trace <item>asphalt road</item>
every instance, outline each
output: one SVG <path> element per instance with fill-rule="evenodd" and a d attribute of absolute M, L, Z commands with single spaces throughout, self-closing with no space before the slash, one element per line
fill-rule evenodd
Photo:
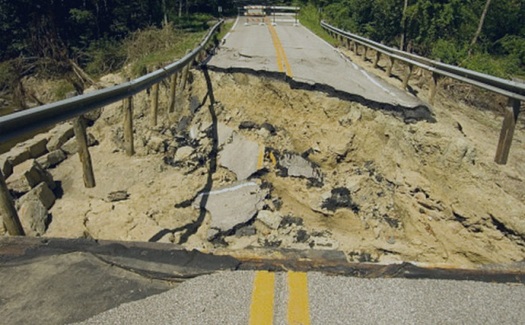
<path fill-rule="evenodd" d="M 338 50 L 315 35 L 305 27 L 291 23 L 277 23 L 274 27 L 269 19 L 240 17 L 230 32 L 225 38 L 218 52 L 213 56 L 208 64 L 212 68 L 228 71 L 243 71 L 283 73 L 296 82 L 302 84 L 346 94 L 356 100 L 360 100 L 373 106 L 380 106 L 395 107 L 406 110 L 415 109 L 426 110 L 425 114 L 431 114 L 427 104 L 411 94 L 390 85 L 359 67 L 358 65 L 342 55 Z"/>
<path fill-rule="evenodd" d="M 337 276 L 328 276 L 321 273 L 275 273 L 247 271 L 234 271 L 202 276 L 185 282 L 170 291 L 120 306 L 87 320 L 81 324 L 269 324 L 308 324 L 520 324 L 525 318 L 525 285 L 500 284 L 466 281 L 389 279 L 365 279 Z"/>

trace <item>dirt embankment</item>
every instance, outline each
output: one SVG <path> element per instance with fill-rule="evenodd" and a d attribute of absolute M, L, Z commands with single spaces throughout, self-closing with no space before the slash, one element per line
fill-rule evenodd
<path fill-rule="evenodd" d="M 323 93 L 292 89 L 284 82 L 242 74 L 210 73 L 215 103 L 213 111 L 209 107 L 210 99 L 203 72 L 194 70 L 187 91 L 178 96 L 178 110 L 171 115 L 162 110 L 159 127 L 149 128 L 148 95 L 137 95 L 134 104 L 135 142 L 137 154 L 128 158 L 123 151 L 122 104 L 106 107 L 90 131 L 100 144 L 91 148 L 97 182 L 95 189 L 84 189 L 78 157 L 69 158 L 51 171 L 55 180 L 60 182 L 64 194 L 51 209 L 52 220 L 45 236 L 147 241 L 156 240 L 182 244 L 187 247 L 210 251 L 216 248 L 277 247 L 307 249 L 336 249 L 344 251 L 350 259 L 364 261 L 413 261 L 462 265 L 517 262 L 525 259 L 525 169 L 524 132 L 518 127 L 508 166 L 500 166 L 493 163 L 500 122 L 491 112 L 474 110 L 464 105 L 454 105 L 440 94 L 435 110 L 437 122 L 408 124 L 385 112 L 335 98 Z M 213 190 L 236 183 L 236 175 L 221 165 L 222 150 L 229 141 L 215 145 L 211 128 L 220 124 L 228 135 L 232 132 L 266 147 L 261 167 L 250 179 L 269 191 L 261 212 L 251 220 L 213 238 L 209 238 L 210 213 L 202 214 L 190 204 L 201 190 L 211 183 Z M 320 176 L 317 180 L 295 177 L 282 173 L 281 158 L 295 153 L 310 161 Z M 108 198 L 108 193 L 125 190 L 126 194 L 121 201 Z M 167 87 L 161 87 L 161 98 L 167 99 Z M 210 175 L 210 162 L 217 163 L 216 171 Z"/>

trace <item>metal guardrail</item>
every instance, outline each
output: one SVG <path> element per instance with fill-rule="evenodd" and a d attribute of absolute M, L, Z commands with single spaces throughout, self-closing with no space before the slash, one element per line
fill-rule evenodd
<path fill-rule="evenodd" d="M 133 139 L 132 103 L 134 95 L 151 87 L 151 120 L 152 126 L 157 126 L 159 83 L 172 76 L 171 82 L 169 111 L 172 112 L 175 104 L 177 74 L 182 70 L 182 84 L 180 88 L 184 90 L 190 66 L 205 50 L 208 43 L 223 23 L 222 19 L 211 28 L 199 45 L 181 59 L 160 69 L 134 80 L 114 86 L 64 100 L 0 117 L 0 141 L 6 141 L 30 132 L 37 131 L 60 122 L 74 119 L 73 126 L 78 148 L 79 157 L 82 165 L 84 183 L 87 188 L 96 187 L 91 158 L 88 148 L 87 141 L 86 124 L 83 117 L 85 113 L 124 99 L 124 144 L 126 148 L 126 153 L 130 156 L 134 154 Z M 11 235 L 25 235 L 12 197 L 6 184 L 5 177 L 0 167 L 0 211 L 3 216 L 3 221 L 7 231 Z"/>
<path fill-rule="evenodd" d="M 160 69 L 131 81 L 114 86 L 71 98 L 14 113 L 0 117 L 0 141 L 4 142 L 29 132 L 36 131 L 63 121 L 69 120 L 93 110 L 107 105 L 132 96 L 158 83 L 183 69 L 184 67 L 193 62 L 199 53 L 204 50 L 206 45 L 224 22 L 221 20 L 211 28 L 205 37 L 198 46 L 189 53 L 179 60 Z"/>
<path fill-rule="evenodd" d="M 496 153 L 495 162 L 499 164 L 506 164 L 509 156 L 511 144 L 521 105 L 521 101 L 525 101 L 525 83 L 516 82 L 481 73 L 447 64 L 389 47 L 385 45 L 365 38 L 337 28 L 322 21 L 321 26 L 329 32 L 338 38 L 347 40 L 347 44 L 351 49 L 350 42 L 354 43 L 353 50 L 357 53 L 359 44 L 365 48 L 365 60 L 366 58 L 366 50 L 371 49 L 376 52 L 376 56 L 373 67 L 377 67 L 381 54 L 388 56 L 391 62 L 387 69 L 387 73 L 390 78 L 392 69 L 396 60 L 405 63 L 409 68 L 407 73 L 403 79 L 403 88 L 407 87 L 412 70 L 414 66 L 424 69 L 432 73 L 432 80 L 430 86 L 429 102 L 433 104 L 438 84 L 439 77 L 448 77 L 505 96 L 509 99 L 510 105 L 506 108 L 504 120 Z"/>

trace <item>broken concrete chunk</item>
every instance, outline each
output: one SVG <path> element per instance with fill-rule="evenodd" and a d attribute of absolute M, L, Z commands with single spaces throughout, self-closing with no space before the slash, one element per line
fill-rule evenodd
<path fill-rule="evenodd" d="M 194 153 L 195 149 L 189 146 L 183 146 L 185 147 L 178 148 L 175 154 L 174 161 L 177 162 L 183 161 L 186 160 Z"/>
<path fill-rule="evenodd" d="M 148 148 L 152 150 L 154 152 L 160 153 L 164 153 L 166 150 L 166 144 L 163 138 L 154 136 L 152 136 L 148 141 L 148 145 L 147 143 Z"/>
<path fill-rule="evenodd" d="M 245 129 L 258 129 L 259 127 L 260 126 L 256 123 L 251 121 L 244 121 L 240 123 L 239 128 L 240 130 Z"/>
<path fill-rule="evenodd" d="M 226 125 L 219 122 L 218 127 L 218 145 L 221 146 L 226 143 L 230 141 L 234 132 L 234 130 Z"/>
<path fill-rule="evenodd" d="M 64 144 L 71 138 L 74 136 L 74 131 L 72 125 L 68 123 L 64 123 L 57 126 L 51 131 L 51 136 L 47 144 L 47 148 L 49 152 L 59 149 Z"/>
<path fill-rule="evenodd" d="M 232 142 L 226 145 L 220 154 L 220 158 L 219 163 L 236 174 L 238 180 L 244 180 L 259 170 L 263 168 L 264 152 L 264 146 L 260 145 L 257 143 L 246 139 L 239 135 L 235 135 Z"/>
<path fill-rule="evenodd" d="M 36 187 L 39 183 L 44 182 L 48 185 L 50 189 L 54 190 L 56 186 L 51 175 L 46 171 L 35 161 L 28 170 L 22 173 L 15 175 L 8 180 L 8 187 L 17 193 L 25 193 L 29 192 L 32 188 Z"/>
<path fill-rule="evenodd" d="M 110 202 L 116 202 L 126 200 L 130 197 L 129 193 L 126 191 L 120 190 L 122 191 L 117 191 L 109 193 L 108 196 L 107 201 Z"/>
<path fill-rule="evenodd" d="M 321 171 L 313 163 L 302 157 L 296 154 L 284 153 L 279 160 L 279 165 L 283 174 L 283 176 L 302 177 L 314 180 L 322 184 L 323 180 Z"/>
<path fill-rule="evenodd" d="M 68 155 L 73 155 L 77 153 L 78 151 L 78 146 L 77 141 L 75 137 L 73 137 L 61 146 L 61 150 L 62 150 Z M 92 146 L 96 144 L 98 142 L 97 141 L 93 134 L 89 133 L 88 132 L 87 138 L 88 142 L 88 146 Z"/>
<path fill-rule="evenodd" d="M 18 200 L 17 205 L 21 207 L 25 202 L 33 200 L 34 201 L 39 201 L 43 204 L 46 209 L 50 209 L 55 202 L 56 198 L 53 192 L 49 188 L 45 182 L 41 182 L 35 187 Z"/>
<path fill-rule="evenodd" d="M 31 158 L 30 152 L 29 151 L 27 147 L 14 147 L 6 154 L 9 161 L 12 165 L 12 166 L 16 166 L 22 163 Z"/>
<path fill-rule="evenodd" d="M 44 136 L 46 135 L 38 135 L 33 138 L 24 142 L 22 146 L 26 147 L 30 154 L 31 158 L 37 158 L 48 152 L 46 145 L 47 145 L 48 139 Z"/>
<path fill-rule="evenodd" d="M 261 189 L 259 185 L 253 182 L 242 182 L 231 186 L 200 194 L 192 204 L 194 208 L 205 208 L 211 215 L 210 229 L 208 233 L 208 239 L 213 239 L 217 234 L 227 232 L 239 225 L 244 224 L 251 220 L 262 207 L 264 198 L 266 195 L 265 191 Z"/>
<path fill-rule="evenodd" d="M 62 150 L 58 149 L 38 158 L 36 161 L 45 169 L 52 168 L 59 164 L 67 158 L 66 154 Z"/>
<path fill-rule="evenodd" d="M 31 236 L 40 236 L 44 234 L 46 230 L 46 226 L 48 221 L 48 211 L 42 203 L 38 200 L 28 200 L 22 204 L 18 212 L 21 224 L 23 228 L 26 235 Z"/>
<path fill-rule="evenodd" d="M 267 210 L 263 210 L 258 212 L 257 219 L 259 220 L 271 229 L 278 229 L 280 225 L 283 218 L 279 214 Z"/>

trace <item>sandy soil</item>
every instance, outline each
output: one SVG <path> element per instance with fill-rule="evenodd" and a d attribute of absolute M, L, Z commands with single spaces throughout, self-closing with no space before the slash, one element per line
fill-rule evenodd
<path fill-rule="evenodd" d="M 508 165 L 500 166 L 493 162 L 502 118 L 493 111 L 479 109 L 446 97 L 444 90 L 438 94 L 434 111 L 437 122 L 408 124 L 385 112 L 335 98 L 323 93 L 292 89 L 285 82 L 243 74 L 210 73 L 216 103 L 214 107 L 218 122 L 228 126 L 249 139 L 264 145 L 277 156 L 285 152 L 302 154 L 319 166 L 323 176 L 323 186 L 313 186 L 308 179 L 283 177 L 268 155 L 264 161 L 265 170 L 252 176 L 256 182 L 272 185 L 265 209 L 285 219 L 278 229 L 272 229 L 256 219 L 210 242 L 206 237 L 210 215 L 199 221 L 199 211 L 187 205 L 205 185 L 208 178 L 212 141 L 205 129 L 212 124 L 205 80 L 202 71 L 193 70 L 188 89 L 178 96 L 178 108 L 175 114 L 165 113 L 167 88 L 161 86 L 161 124 L 154 128 L 149 127 L 148 94 L 136 96 L 134 114 L 136 155 L 128 158 L 122 150 L 122 104 L 105 107 L 101 116 L 90 130 L 100 143 L 91 149 L 97 183 L 97 188 L 84 189 L 78 157 L 70 158 L 51 171 L 56 181 L 60 181 L 64 194 L 51 209 L 52 220 L 45 237 L 89 237 L 104 239 L 143 241 L 154 240 L 177 243 L 189 248 L 211 251 L 217 248 L 276 247 L 304 249 L 336 249 L 344 251 L 350 260 L 369 261 L 412 261 L 449 264 L 460 266 L 523 261 L 525 257 L 525 171 L 524 124 L 518 125 Z M 320 207 L 335 188 L 347 188 L 353 205 L 329 211 Z M 235 182 L 235 174 L 220 166 L 212 176 L 213 189 Z M 411 84 L 423 99 L 428 92 L 424 76 L 417 76 Z M 247 121 L 260 125 L 267 122 L 276 128 L 274 135 L 264 128 L 239 129 L 239 124 Z M 108 194 L 115 191 L 126 191 L 130 198 L 117 202 L 108 201 Z M 191 155 L 175 158 L 180 147 L 192 147 Z M 201 135 L 192 140 L 187 131 L 193 128 Z M 186 116 L 187 127 L 178 122 Z"/>

